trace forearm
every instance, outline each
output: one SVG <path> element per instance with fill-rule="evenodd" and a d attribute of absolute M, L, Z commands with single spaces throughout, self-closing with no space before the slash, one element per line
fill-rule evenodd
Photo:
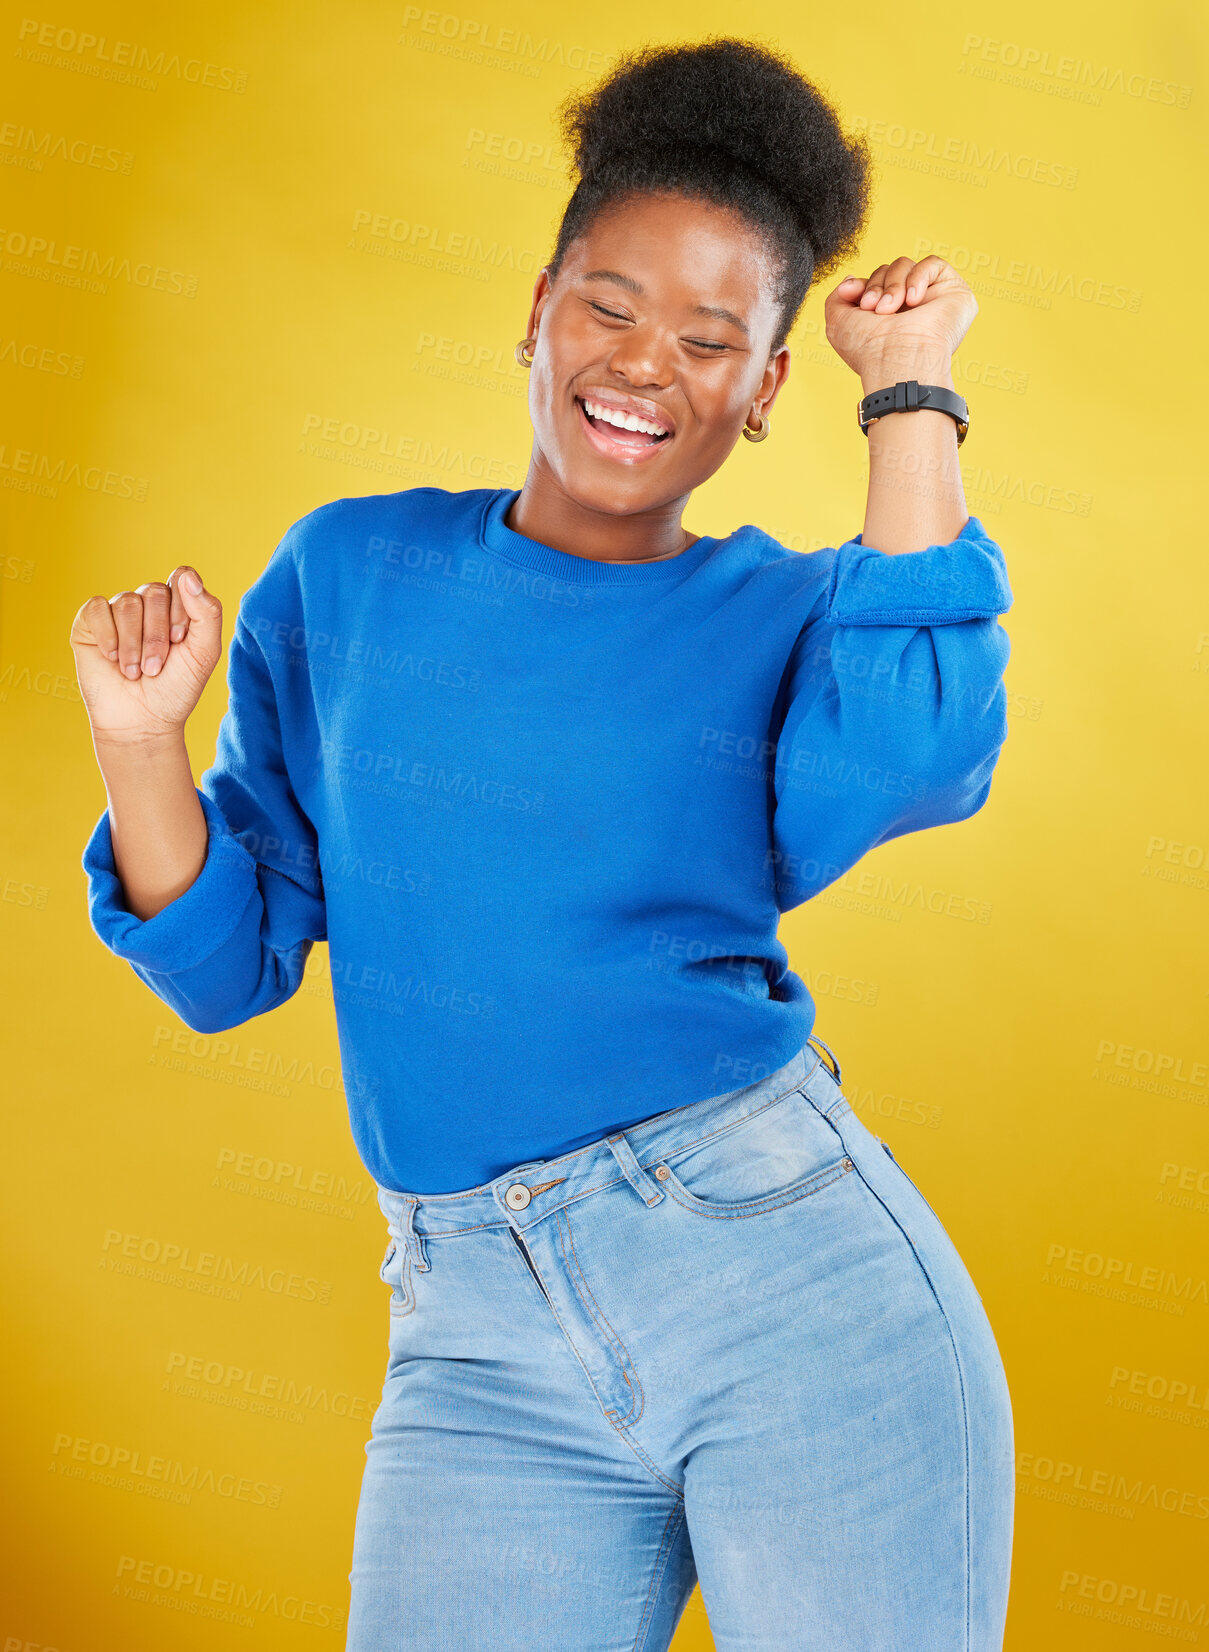
<path fill-rule="evenodd" d="M 113 744 L 94 741 L 94 748 L 107 793 L 114 864 L 129 911 L 142 922 L 150 919 L 193 885 L 205 864 L 208 851 L 208 828 L 197 793 L 183 735 L 172 739 Z"/>
<path fill-rule="evenodd" d="M 861 542 L 889 554 L 909 552 L 953 541 L 968 519 L 958 456 L 956 424 L 947 413 L 925 408 L 886 414 L 870 425 L 868 433 L 868 498 Z M 861 374 L 862 396 L 909 378 L 954 389 L 950 358 L 937 359 L 914 358 L 867 370 Z"/>

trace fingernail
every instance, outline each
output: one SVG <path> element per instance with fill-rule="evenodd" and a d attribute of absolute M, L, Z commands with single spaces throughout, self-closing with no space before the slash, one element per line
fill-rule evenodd
<path fill-rule="evenodd" d="M 106 651 L 106 657 L 112 661 L 116 661 L 118 657 L 118 650 L 114 649 L 112 650 Z"/>
<path fill-rule="evenodd" d="M 174 625 L 170 629 L 170 640 L 175 641 L 180 641 L 184 634 L 184 625 L 179 623 Z"/>
<path fill-rule="evenodd" d="M 144 674 L 153 675 L 157 674 L 161 667 L 161 660 L 157 657 L 149 657 L 143 664 L 143 670 Z"/>
<path fill-rule="evenodd" d="M 912 286 L 907 288 L 907 296 L 913 299 L 919 296 L 919 288 Z"/>
<path fill-rule="evenodd" d="M 202 583 L 195 573 L 188 571 L 183 576 L 183 580 L 188 590 L 193 594 L 200 594 L 203 588 Z"/>
<path fill-rule="evenodd" d="M 139 674 L 139 668 L 137 664 L 128 664 L 123 669 L 126 676 L 132 679 L 136 678 Z"/>

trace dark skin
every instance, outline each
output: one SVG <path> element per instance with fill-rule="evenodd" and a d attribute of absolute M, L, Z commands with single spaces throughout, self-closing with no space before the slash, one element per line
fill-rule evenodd
<path fill-rule="evenodd" d="M 541 543 L 585 558 L 629 563 L 675 556 L 695 541 L 680 519 L 693 490 L 720 469 L 747 423 L 754 431 L 770 413 L 789 371 L 790 350 L 772 348 L 779 320 L 774 256 L 759 230 L 734 211 L 671 191 L 629 195 L 602 212 L 568 250 L 554 282 L 544 268 L 535 282 L 527 332 L 533 344 L 529 404 L 535 438 L 525 482 L 507 517 L 509 527 Z M 909 377 L 952 388 L 952 355 L 978 309 L 972 291 L 951 266 L 933 255 L 917 262 L 905 256 L 837 284 L 825 301 L 827 339 L 870 391 Z M 893 413 L 874 423 L 869 434 L 870 486 L 863 541 L 891 554 L 952 540 L 967 519 L 952 421 L 940 411 Z M 674 434 L 653 454 L 604 453 L 588 434 L 578 399 L 594 389 L 644 401 L 650 415 L 673 422 Z"/>
<path fill-rule="evenodd" d="M 630 196 L 599 217 L 568 254 L 555 283 L 543 269 L 534 288 L 528 335 L 537 337 L 529 399 L 535 439 L 528 474 L 507 521 L 516 532 L 572 555 L 619 563 L 674 557 L 694 541 L 679 520 L 693 490 L 717 471 L 748 424 L 768 416 L 789 369 L 789 350 L 771 350 L 778 321 L 774 265 L 758 231 L 737 214 L 676 193 Z M 185 725 L 222 653 L 222 606 L 190 565 L 178 565 L 166 579 L 83 601 L 69 637 L 108 799 L 114 860 L 130 912 L 150 919 L 193 884 L 206 860 L 208 835 L 184 738 Z M 869 391 L 905 378 L 952 386 L 951 357 L 978 309 L 972 291 L 952 267 L 934 255 L 917 262 L 906 256 L 840 283 L 825 299 L 827 339 Z M 862 543 L 892 555 L 950 542 L 967 520 L 953 422 L 938 410 L 890 413 L 873 424 L 868 436 L 869 487 Z M 673 432 L 658 443 L 586 416 L 576 398 L 592 392 L 619 418 L 624 403 Z"/>
<path fill-rule="evenodd" d="M 692 491 L 717 471 L 735 445 L 748 418 L 753 429 L 772 406 L 789 369 L 789 349 L 770 352 L 778 317 L 772 264 L 760 233 L 731 212 L 679 195 L 637 195 L 601 214 L 568 250 L 555 283 L 543 268 L 535 285 L 526 336 L 536 337 L 529 400 L 535 438 L 528 473 L 507 525 L 543 544 L 602 561 L 638 561 L 675 555 L 695 540 L 680 524 Z M 610 387 L 655 403 L 676 421 L 665 451 L 633 464 L 600 455 L 585 439 L 575 395 L 591 387 Z M 638 282 L 641 293 L 592 272 L 613 270 Z M 696 313 L 701 305 L 729 310 L 737 321 Z"/>

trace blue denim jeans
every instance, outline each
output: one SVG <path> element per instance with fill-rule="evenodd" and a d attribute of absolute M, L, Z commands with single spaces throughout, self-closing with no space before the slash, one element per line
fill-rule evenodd
<path fill-rule="evenodd" d="M 348 1652 L 652 1652 L 666 1648 L 697 1580 L 718 1652 L 999 1652 L 1003 1641 L 1013 1532 L 1013 1424 L 1005 1371 L 979 1294 L 939 1219 L 880 1139 L 857 1117 L 812 1040 L 786 1067 L 754 1084 L 671 1110 L 556 1159 L 522 1164 L 482 1187 L 436 1196 L 378 1190 L 391 1237 L 380 1274 L 389 1287 L 389 1363 L 367 1453 L 352 1556 Z"/>

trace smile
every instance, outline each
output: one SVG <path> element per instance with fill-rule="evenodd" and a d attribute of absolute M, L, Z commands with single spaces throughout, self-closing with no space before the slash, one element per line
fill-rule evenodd
<path fill-rule="evenodd" d="M 619 462 L 633 464 L 651 457 L 673 439 L 673 433 L 656 421 L 625 413 L 590 398 L 575 397 L 580 422 L 592 446 L 603 455 Z"/>

